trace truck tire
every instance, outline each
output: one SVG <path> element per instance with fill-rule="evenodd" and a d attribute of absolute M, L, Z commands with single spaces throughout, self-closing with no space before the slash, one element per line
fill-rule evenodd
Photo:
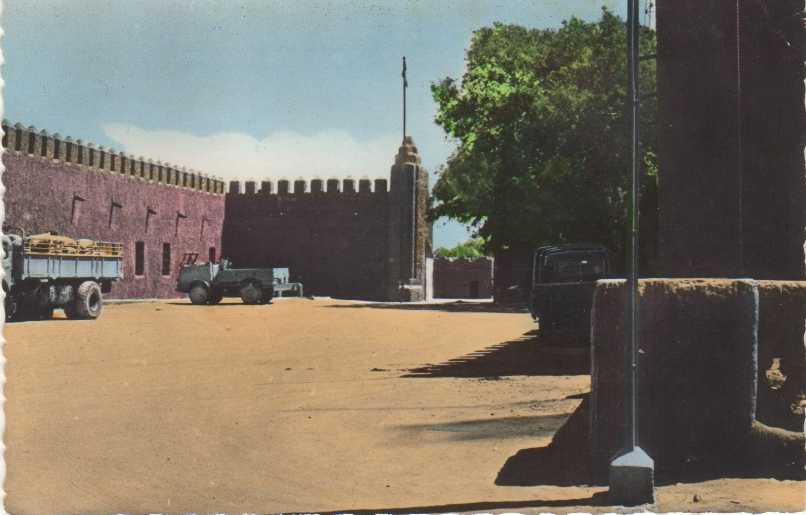
<path fill-rule="evenodd" d="M 220 303 L 224 296 L 222 292 L 220 291 L 213 290 L 210 294 L 208 301 L 209 305 L 214 305 Z"/>
<path fill-rule="evenodd" d="M 205 286 L 200 284 L 192 287 L 189 293 L 189 297 L 192 303 L 197 305 L 206 304 L 208 301 L 209 295 L 208 288 Z"/>
<path fill-rule="evenodd" d="M 85 319 L 95 319 L 99 317 L 102 311 L 103 305 L 102 294 L 100 286 L 95 281 L 84 281 L 78 288 L 76 292 L 76 297 L 74 303 L 74 307 L 76 318 Z"/>
<path fill-rule="evenodd" d="M 13 320 L 17 317 L 18 311 L 18 306 L 17 299 L 13 296 L 6 292 L 5 303 L 5 318 L 7 322 Z"/>
<path fill-rule="evenodd" d="M 261 288 L 255 282 L 250 282 L 243 285 L 240 290 L 240 295 L 242 300 L 244 304 L 257 304 L 261 302 L 263 298 L 263 293 Z"/>

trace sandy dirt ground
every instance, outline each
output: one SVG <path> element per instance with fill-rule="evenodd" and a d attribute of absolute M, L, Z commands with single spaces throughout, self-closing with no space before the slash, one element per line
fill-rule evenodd
<path fill-rule="evenodd" d="M 93 322 L 60 320 L 6 325 L 6 509 L 15 514 L 73 513 L 358 511 L 393 512 L 519 512 L 620 511 L 603 503 L 605 486 L 497 486 L 495 480 L 506 461 L 520 450 L 545 446 L 590 388 L 589 376 L 575 365 L 564 364 L 562 352 L 551 370 L 515 351 L 535 344 L 520 337 L 534 329 L 529 315 L 423 306 L 410 309 L 327 300 L 285 299 L 268 306 L 245 306 L 233 301 L 214 307 L 192 306 L 183 301 L 108 305 L 101 319 Z M 804 507 L 804 482 L 763 479 L 720 479 L 709 481 L 659 486 L 654 511 L 801 511 Z"/>

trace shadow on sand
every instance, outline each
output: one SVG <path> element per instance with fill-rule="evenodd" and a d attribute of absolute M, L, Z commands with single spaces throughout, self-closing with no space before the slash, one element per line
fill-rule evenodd
<path fill-rule="evenodd" d="M 469 354 L 438 364 L 431 364 L 409 370 L 403 377 L 476 377 L 491 378 L 515 375 L 581 375 L 590 373 L 589 347 L 582 345 L 578 345 L 576 340 L 557 335 L 543 337 L 538 330 L 533 330 L 514 340 L 503 342 Z"/>
<path fill-rule="evenodd" d="M 554 415 L 544 415 L 501 417 L 482 419 L 465 420 L 445 423 L 425 424 L 414 424 L 398 426 L 402 430 L 412 432 L 438 432 L 450 434 L 451 439 L 457 441 L 467 441 L 487 439 L 494 439 L 499 440 L 511 438 L 543 438 L 553 435 L 563 424 L 568 417 L 565 413 Z"/>
<path fill-rule="evenodd" d="M 528 309 L 523 305 L 514 305 L 496 304 L 491 301 L 468 302 L 460 301 L 455 302 L 435 303 L 369 303 L 337 304 L 326 306 L 331 308 L 346 309 L 356 309 L 365 308 L 395 310 L 420 311 L 431 311 L 481 313 L 528 313 Z"/>
<path fill-rule="evenodd" d="M 557 431 L 549 445 L 544 447 L 522 449 L 508 459 L 498 473 L 495 484 L 502 486 L 528 486 L 549 485 L 558 486 L 607 485 L 607 464 L 590 464 L 589 427 L 589 394 L 562 427 Z M 684 470 L 666 470 L 660 467 L 655 470 L 655 484 L 659 486 L 681 483 L 691 483 L 724 478 L 769 478 L 781 480 L 802 480 L 806 478 L 802 466 L 764 466 L 745 462 L 727 463 L 723 456 L 688 465 Z"/>
<path fill-rule="evenodd" d="M 607 506 L 606 492 L 597 492 L 592 497 L 555 500 L 543 500 L 535 499 L 520 501 L 503 501 L 497 502 L 493 501 L 423 506 L 417 506 L 390 508 L 374 508 L 352 509 L 327 512 L 319 512 L 323 515 L 332 515 L 348 513 L 355 514 L 375 514 L 379 513 L 390 514 L 435 513 L 480 512 L 491 510 L 537 508 L 555 508 L 589 506 Z"/>

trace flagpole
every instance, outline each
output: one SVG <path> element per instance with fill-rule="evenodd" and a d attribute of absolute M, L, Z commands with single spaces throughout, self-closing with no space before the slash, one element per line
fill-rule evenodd
<path fill-rule="evenodd" d="M 402 61 L 402 65 L 403 95 L 403 138 L 405 141 L 406 135 L 406 91 L 407 87 L 406 68 L 406 59 L 403 55 Z"/>

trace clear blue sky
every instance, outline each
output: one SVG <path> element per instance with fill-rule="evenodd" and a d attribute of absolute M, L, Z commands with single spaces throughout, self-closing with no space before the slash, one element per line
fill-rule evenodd
<path fill-rule="evenodd" d="M 283 1 L 143 0 L 6 0 L 3 16 L 6 118 L 124 151 L 195 168 L 229 178 L 364 177 L 386 176 L 401 139 L 401 56 L 408 56 L 408 127 L 420 149 L 425 167 L 432 172 L 447 159 L 454 146 L 434 123 L 435 107 L 428 86 L 445 76 L 460 77 L 472 31 L 498 21 L 543 28 L 556 26 L 572 15 L 595 20 L 604 4 L 623 16 L 626 1 L 572 0 Z M 442 221 L 435 225 L 435 246 L 449 246 L 468 238 L 464 226 Z"/>

